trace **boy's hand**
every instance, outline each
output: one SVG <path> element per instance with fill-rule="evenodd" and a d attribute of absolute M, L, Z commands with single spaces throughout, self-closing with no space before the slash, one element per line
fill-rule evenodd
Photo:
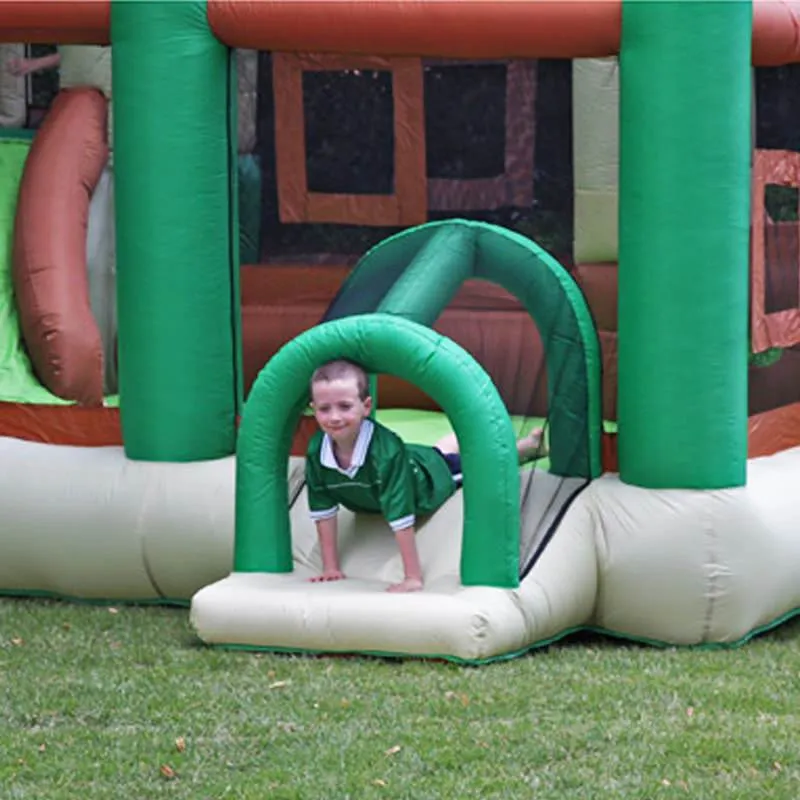
<path fill-rule="evenodd" d="M 11 74 L 18 77 L 27 75 L 31 70 L 29 59 L 23 58 L 11 58 L 6 65 L 7 71 Z"/>
<path fill-rule="evenodd" d="M 327 570 L 320 575 L 310 578 L 310 582 L 331 582 L 345 579 L 346 577 L 342 571 L 337 569 Z"/>

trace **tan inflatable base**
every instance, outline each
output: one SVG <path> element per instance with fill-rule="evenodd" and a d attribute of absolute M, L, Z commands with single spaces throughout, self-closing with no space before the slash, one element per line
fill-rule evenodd
<path fill-rule="evenodd" d="M 518 652 L 576 627 L 595 626 L 623 635 L 674 644 L 734 642 L 800 608 L 800 448 L 750 461 L 747 488 L 706 492 L 644 490 L 627 486 L 610 474 L 594 482 L 575 499 L 539 561 L 517 591 L 460 587 L 457 576 L 460 552 L 461 500 L 457 495 L 419 531 L 419 546 L 426 572 L 426 591 L 412 595 L 389 595 L 383 589 L 402 574 L 398 555 L 389 531 L 378 520 L 342 514 L 342 564 L 351 579 L 335 584 L 310 584 L 307 579 L 319 566 L 319 554 L 301 494 L 292 511 L 296 570 L 290 575 L 232 574 L 234 459 L 192 464 L 157 464 L 126 461 L 120 448 L 69 448 L 0 438 L 0 589 L 13 593 L 40 592 L 71 597 L 137 600 L 192 599 L 191 619 L 200 638 L 209 643 L 320 651 L 437 655 L 475 661 Z M 293 459 L 293 474 L 296 481 L 302 462 Z"/>
<path fill-rule="evenodd" d="M 128 461 L 120 447 L 85 448 L 43 444 L 0 437 L 0 590 L 11 593 L 42 592 L 70 598 L 132 600 L 188 599 L 200 588 L 227 575 L 232 568 L 235 463 L 233 458 L 190 464 L 164 464 Z"/>

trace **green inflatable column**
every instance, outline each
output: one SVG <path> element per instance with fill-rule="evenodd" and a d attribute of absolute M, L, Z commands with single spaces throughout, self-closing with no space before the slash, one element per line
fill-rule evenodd
<path fill-rule="evenodd" d="M 209 32 L 205 2 L 112 0 L 111 18 L 115 128 L 115 189 L 117 234 L 120 400 L 125 452 L 132 459 L 162 461 L 192 461 L 227 456 L 235 451 L 235 422 L 239 404 L 237 253 L 231 185 L 231 115 L 236 115 L 230 80 L 230 51 Z"/>
<path fill-rule="evenodd" d="M 746 478 L 747 429 L 748 245 L 750 211 L 751 67 L 752 6 L 750 2 L 656 2 L 623 0 L 621 60 L 619 322 L 619 369 L 618 406 L 620 472 L 624 482 L 650 488 L 718 488 L 744 485 Z"/>

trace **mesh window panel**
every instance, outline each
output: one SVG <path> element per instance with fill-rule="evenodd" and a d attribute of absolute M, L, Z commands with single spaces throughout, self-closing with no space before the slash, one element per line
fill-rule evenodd
<path fill-rule="evenodd" d="M 499 224 L 535 240 L 566 265 L 572 260 L 573 204 L 571 62 L 566 60 L 458 62 L 422 58 L 420 86 L 399 81 L 392 58 L 383 68 L 376 59 L 374 68 L 331 70 L 326 67 L 302 70 L 301 80 L 289 82 L 275 62 L 284 55 L 259 52 L 257 146 L 261 175 L 261 263 L 354 264 L 371 248 L 406 226 L 377 219 L 370 224 L 347 220 L 347 202 L 337 198 L 394 192 L 398 175 L 392 157 L 400 143 L 416 152 L 428 189 L 426 221 L 456 218 L 479 220 Z M 304 191 L 331 198 L 344 220 L 333 224 L 311 218 L 288 221 L 281 195 L 279 170 L 287 167 L 276 147 L 276 130 L 282 130 L 284 101 L 301 105 L 305 174 Z M 396 118 L 398 107 L 423 120 L 419 129 Z"/>
<path fill-rule="evenodd" d="M 767 314 L 800 307 L 800 243 L 798 239 L 798 211 L 800 200 L 800 189 L 793 187 L 768 184 L 765 188 L 764 240 L 765 244 L 765 310 Z"/>

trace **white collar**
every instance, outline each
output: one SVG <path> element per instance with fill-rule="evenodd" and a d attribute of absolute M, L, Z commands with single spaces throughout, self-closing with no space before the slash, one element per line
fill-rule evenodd
<path fill-rule="evenodd" d="M 367 452 L 374 430 L 374 425 L 370 419 L 364 419 L 362 423 L 356 440 L 350 465 L 347 469 L 343 469 L 336 460 L 333 449 L 333 444 L 328 434 L 324 435 L 320 453 L 320 461 L 322 466 L 335 470 L 351 479 L 363 465 L 365 461 Z"/>

